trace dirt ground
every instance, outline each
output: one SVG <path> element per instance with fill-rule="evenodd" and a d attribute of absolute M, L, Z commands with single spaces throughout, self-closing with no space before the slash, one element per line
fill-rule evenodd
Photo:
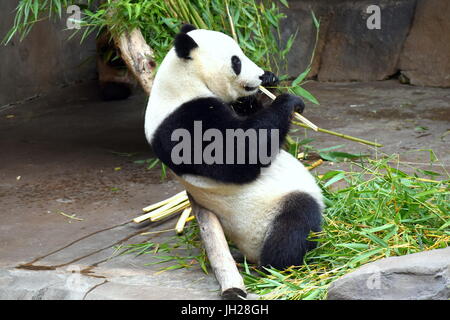
<path fill-rule="evenodd" d="M 99 100 L 95 83 L 86 83 L 63 89 L 20 104 L 0 107 L 0 298 L 47 299 L 57 298 L 72 299 L 136 298 L 145 299 L 205 299 L 218 298 L 218 286 L 213 276 L 204 274 L 197 264 L 191 268 L 158 273 L 160 266 L 145 266 L 155 260 L 149 255 L 137 257 L 133 255 L 114 256 L 116 245 L 122 243 L 137 243 L 147 238 L 139 235 L 142 231 L 173 228 L 174 220 L 141 228 L 128 222 L 139 214 L 144 206 L 161 200 L 183 189 L 172 178 L 161 181 L 159 169 L 146 170 L 145 166 L 133 161 L 154 157 L 144 137 L 143 125 L 146 97 L 139 93 L 125 101 L 107 102 Z M 401 153 L 400 159 L 417 167 L 429 168 L 429 151 L 416 151 L 420 149 L 432 149 L 446 169 L 450 170 L 450 89 L 404 86 L 393 80 L 373 83 L 310 83 L 306 86 L 321 102 L 320 106 L 307 105 L 304 115 L 321 127 L 381 143 L 385 147 L 376 149 L 327 135 L 301 129 L 297 134 L 314 138 L 313 146 L 324 147 L 346 144 L 340 151 L 377 155 Z M 154 242 L 162 242 L 173 236 L 172 231 L 150 235 Z M 318 171 L 326 171 L 338 165 L 327 163 Z M 62 213 L 75 216 L 78 220 L 67 218 Z M 434 165 L 432 170 L 441 171 L 445 169 Z"/>

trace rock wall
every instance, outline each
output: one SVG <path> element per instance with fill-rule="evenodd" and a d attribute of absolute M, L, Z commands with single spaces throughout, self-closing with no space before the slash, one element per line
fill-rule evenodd
<path fill-rule="evenodd" d="M 80 37 L 76 36 L 67 42 L 67 38 L 72 35 L 72 30 L 66 30 L 66 23 L 63 15 L 62 21 L 45 21 L 37 23 L 27 37 L 21 43 L 16 35 L 7 46 L 0 45 L 0 106 L 17 101 L 39 94 L 47 92 L 57 87 L 84 80 L 96 78 L 95 55 L 95 42 L 92 37 L 80 44 Z M 10 29 L 14 21 L 16 1 L 0 1 L 0 10 L 1 14 L 0 25 L 0 38 L 2 39 Z"/>
<path fill-rule="evenodd" d="M 450 1 L 442 0 L 423 0 L 418 2 L 414 19 L 410 32 L 404 44 L 404 48 L 400 57 L 399 68 L 404 75 L 409 78 L 412 84 L 426 86 L 437 86 L 450 87 Z"/>
<path fill-rule="evenodd" d="M 288 71 L 293 77 L 304 71 L 309 64 L 315 44 L 315 31 L 310 12 L 312 9 L 321 22 L 320 35 L 317 44 L 310 77 L 315 77 L 320 81 L 369 81 L 386 79 L 401 72 L 413 85 L 450 87 L 450 13 L 450 0 L 290 0 L 290 9 L 282 8 L 287 17 L 282 23 L 281 29 L 283 40 L 298 30 L 296 40 L 288 58 Z M 67 41 L 72 32 L 66 29 L 64 17 L 62 21 L 46 21 L 36 24 L 25 40 L 21 43 L 17 36 L 6 46 L 0 46 L 0 106 L 52 90 L 57 87 L 80 81 L 96 78 L 95 53 L 95 43 L 91 37 L 81 44 L 79 35 Z M 16 1 L 0 1 L 0 37 L 2 38 L 12 26 Z M 366 12 L 367 5 L 378 4 L 381 10 L 381 29 L 368 30 L 366 23 L 370 14 Z"/>
<path fill-rule="evenodd" d="M 321 25 L 310 77 L 316 77 L 320 81 L 365 81 L 384 80 L 400 72 L 414 85 L 450 87 L 450 14 L 450 2 L 445 0 L 291 0 L 288 8 L 282 9 L 288 18 L 283 20 L 281 28 L 283 41 L 298 30 L 297 36 L 288 58 L 288 71 L 293 77 L 303 72 L 308 65 L 316 42 L 314 25 L 311 16 L 311 9 L 320 20 Z M 366 9 L 373 4 L 380 6 L 380 29 L 368 29 L 367 20 L 373 14 Z"/>

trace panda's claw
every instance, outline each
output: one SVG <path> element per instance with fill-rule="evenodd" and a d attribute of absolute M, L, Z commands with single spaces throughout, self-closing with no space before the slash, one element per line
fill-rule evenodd
<path fill-rule="evenodd" d="M 260 78 L 262 81 L 261 85 L 264 86 L 275 86 L 278 84 L 279 80 L 277 76 L 273 73 L 269 71 L 264 71 L 264 73 Z"/>

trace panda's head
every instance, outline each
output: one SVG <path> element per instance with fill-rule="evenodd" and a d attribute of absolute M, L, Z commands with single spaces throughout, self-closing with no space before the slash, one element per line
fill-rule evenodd
<path fill-rule="evenodd" d="M 229 36 L 219 32 L 201 29 L 197 29 L 190 25 L 184 25 L 175 39 L 174 48 L 177 57 L 180 61 L 182 68 L 181 72 L 187 72 L 190 78 L 194 77 L 200 80 L 214 95 L 227 102 L 231 102 L 245 96 L 251 95 L 256 93 L 261 82 L 261 77 L 265 72 L 249 59 L 242 51 L 236 42 Z"/>

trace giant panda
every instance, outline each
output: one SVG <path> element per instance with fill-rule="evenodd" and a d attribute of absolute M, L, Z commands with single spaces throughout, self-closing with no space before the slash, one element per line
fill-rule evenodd
<path fill-rule="evenodd" d="M 201 123 L 204 132 L 211 128 L 225 136 L 228 129 L 255 129 L 278 130 L 278 141 L 267 139 L 266 149 L 276 142 L 281 146 L 289 130 L 291 117 L 294 111 L 303 112 L 304 104 L 299 97 L 288 94 L 281 94 L 267 107 L 261 107 L 254 98 L 260 85 L 269 85 L 277 80 L 275 75 L 260 68 L 247 57 L 232 38 L 220 32 L 195 28 L 190 25 L 184 25 L 174 39 L 174 45 L 163 60 L 155 76 L 145 115 L 145 131 L 146 137 L 157 157 L 168 166 L 195 201 L 218 216 L 227 238 L 235 244 L 247 260 L 261 266 L 271 266 L 279 269 L 302 264 L 304 255 L 309 250 L 314 248 L 316 243 L 308 237 L 311 231 L 316 232 L 321 230 L 321 213 L 324 207 L 321 192 L 314 178 L 300 162 L 287 152 L 279 148 L 268 164 L 261 161 L 251 163 L 247 154 L 244 163 L 231 163 L 220 161 L 210 164 L 193 160 L 194 145 L 187 155 L 192 161 L 181 162 L 173 160 L 173 151 L 181 141 L 172 135 L 178 128 L 195 136 L 194 122 Z M 245 145 L 246 152 L 251 152 L 248 140 Z M 203 141 L 202 150 L 208 147 L 208 141 Z M 262 139 L 263 135 L 256 138 Z"/>

